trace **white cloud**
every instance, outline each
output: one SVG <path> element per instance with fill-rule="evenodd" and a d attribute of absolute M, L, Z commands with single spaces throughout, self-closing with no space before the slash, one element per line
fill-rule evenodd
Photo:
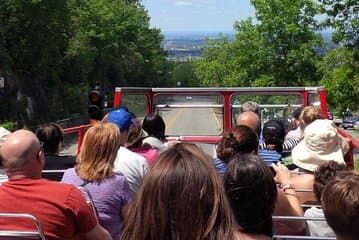
<path fill-rule="evenodd" d="M 175 3 L 176 6 L 191 6 L 193 4 L 192 1 L 184 0 L 176 0 Z"/>

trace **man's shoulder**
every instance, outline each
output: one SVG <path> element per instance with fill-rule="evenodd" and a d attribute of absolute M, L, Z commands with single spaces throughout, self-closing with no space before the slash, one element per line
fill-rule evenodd
<path fill-rule="evenodd" d="M 126 160 L 126 159 L 130 161 L 134 161 L 146 162 L 146 159 L 141 155 L 137 153 L 133 152 L 130 150 L 126 148 L 121 146 L 119 150 L 118 151 L 116 159 Z"/>

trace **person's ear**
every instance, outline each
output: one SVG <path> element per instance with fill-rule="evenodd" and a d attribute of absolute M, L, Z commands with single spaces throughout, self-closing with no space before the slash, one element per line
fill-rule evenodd
<path fill-rule="evenodd" d="M 37 159 L 42 162 L 43 166 L 45 163 L 45 155 L 43 151 L 44 150 L 40 150 L 38 154 L 38 158 Z"/>

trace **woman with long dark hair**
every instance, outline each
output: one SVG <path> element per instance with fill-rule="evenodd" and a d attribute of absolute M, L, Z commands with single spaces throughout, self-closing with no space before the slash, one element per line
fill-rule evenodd
<path fill-rule="evenodd" d="M 229 204 L 228 204 L 221 179 L 214 166 L 211 159 L 201 150 L 195 144 L 185 143 L 177 143 L 161 154 L 159 158 L 152 168 L 145 177 L 143 182 L 129 211 L 129 217 L 126 221 L 121 240 L 207 240 L 230 240 L 237 239 L 234 226 L 234 221 Z"/>
<path fill-rule="evenodd" d="M 274 179 L 274 174 L 266 164 L 257 156 L 253 154 L 235 155 L 231 160 L 224 176 L 224 183 L 227 196 L 238 224 L 240 225 L 239 229 L 244 235 L 248 235 L 256 239 L 271 239 L 273 234 L 272 225 L 272 215 L 274 211 L 277 194 L 277 188 Z"/>

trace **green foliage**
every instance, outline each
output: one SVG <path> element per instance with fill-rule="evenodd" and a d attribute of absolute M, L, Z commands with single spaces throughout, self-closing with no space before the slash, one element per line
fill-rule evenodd
<path fill-rule="evenodd" d="M 178 81 L 179 82 L 181 83 L 181 87 L 198 87 L 198 82 L 196 79 L 193 69 L 193 63 L 191 62 L 179 62 L 174 68 L 172 72 L 172 76 L 173 86 L 177 86 Z"/>
<path fill-rule="evenodd" d="M 162 38 L 160 30 L 149 28 L 149 15 L 139 1 L 127 0 L 90 0 L 86 1 L 74 0 L 3 0 L 0 4 L 0 71 L 5 73 L 9 76 L 10 88 L 6 90 L 17 93 L 9 95 L 9 102 L 14 102 L 16 95 L 23 95 L 28 97 L 24 107 L 30 110 L 26 105 L 32 105 L 35 111 L 33 119 L 37 121 L 52 121 L 62 117 L 80 113 L 86 110 L 88 89 L 96 84 L 101 84 L 109 93 L 116 85 L 129 86 L 136 86 L 163 85 L 167 77 L 165 69 L 165 52 L 160 46 Z M 19 117 L 15 114 L 9 114 L 8 119 L 15 119 Z M 5 111 L 12 112 L 7 103 Z"/>
<path fill-rule="evenodd" d="M 13 130 L 15 124 L 13 123 L 15 122 L 5 122 L 1 124 L 0 123 L 0 127 L 3 127 L 8 130 L 11 131 Z"/>
<path fill-rule="evenodd" d="M 344 0 L 319 0 L 320 4 L 321 2 L 322 11 L 326 17 L 326 18 L 323 24 L 326 27 L 331 27 L 335 30 L 332 36 L 333 42 L 342 44 L 349 48 L 354 50 L 359 51 L 359 37 L 358 33 L 359 25 L 359 19 L 358 15 L 359 7 L 358 2 L 354 0 L 342 1 Z"/>
<path fill-rule="evenodd" d="M 323 73 L 323 77 L 321 82 L 326 88 L 328 97 L 327 98 L 330 105 L 335 108 L 335 112 L 344 112 L 346 108 L 354 110 L 358 109 L 359 99 L 358 97 L 359 93 L 359 62 L 355 58 L 355 52 L 347 48 L 343 47 L 331 51 L 324 59 L 322 63 L 320 64 L 320 68 Z"/>
<path fill-rule="evenodd" d="M 149 18 L 147 13 L 144 8 L 135 1 L 130 2 L 121 0 L 104 0 L 100 1 L 96 0 L 83 1 L 71 0 L 70 3 L 72 11 L 73 32 L 73 36 L 70 40 L 69 56 L 73 58 L 82 59 L 79 63 L 83 74 L 91 78 L 92 83 L 101 83 L 106 85 L 111 89 L 117 84 L 128 86 L 146 85 L 150 84 L 158 72 L 163 72 L 164 60 L 165 52 L 159 47 L 162 39 L 159 29 L 149 29 Z M 85 65 L 84 68 L 80 65 Z"/>
<path fill-rule="evenodd" d="M 250 18 L 244 21 L 236 22 L 234 26 L 237 32 L 235 41 L 231 43 L 222 38 L 208 44 L 204 50 L 204 59 L 197 64 L 195 72 L 203 85 L 218 86 L 287 86 L 310 85 L 317 83 L 319 77 L 316 72 L 316 63 L 318 59 L 315 51 L 315 47 L 320 46 L 322 42 L 320 35 L 316 33 L 317 27 L 316 21 L 314 17 L 318 10 L 313 1 L 305 0 L 296 1 L 286 0 L 251 0 L 256 10 L 256 17 L 259 23 L 253 23 Z"/>

